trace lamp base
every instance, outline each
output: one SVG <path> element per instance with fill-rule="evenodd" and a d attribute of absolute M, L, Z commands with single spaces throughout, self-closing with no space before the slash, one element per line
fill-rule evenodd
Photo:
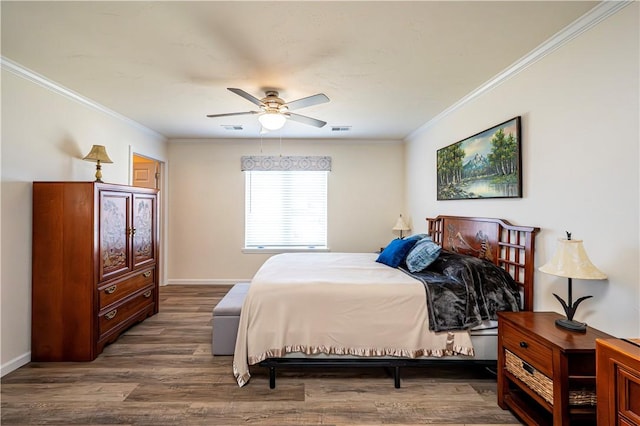
<path fill-rule="evenodd" d="M 95 175 L 96 179 L 95 182 L 97 182 L 102 183 L 103 181 L 101 180 L 102 176 L 101 167 L 100 161 L 98 159 L 96 167 L 96 171 Z"/>
<path fill-rule="evenodd" d="M 572 320 L 566 319 L 557 319 L 555 322 L 556 326 L 564 328 L 572 331 L 579 332 L 586 332 L 586 323 L 584 323 Z"/>

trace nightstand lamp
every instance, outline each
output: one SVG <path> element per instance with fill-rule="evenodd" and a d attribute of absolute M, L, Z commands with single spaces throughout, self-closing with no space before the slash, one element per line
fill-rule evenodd
<path fill-rule="evenodd" d="M 404 220 L 401 214 L 397 220 L 396 223 L 392 229 L 392 231 L 399 231 L 401 240 L 403 237 L 403 232 L 408 231 L 411 229 L 407 223 Z"/>
<path fill-rule="evenodd" d="M 539 268 L 540 271 L 552 275 L 568 278 L 568 304 L 557 295 L 553 294 L 563 306 L 567 318 L 555 320 L 556 325 L 573 331 L 586 332 L 586 324 L 573 320 L 574 315 L 579 304 L 584 300 L 593 296 L 584 296 L 572 303 L 572 279 L 602 280 L 608 277 L 593 265 L 588 257 L 581 240 L 571 240 L 571 233 L 567 232 L 567 239 L 558 239 L 559 244 L 556 251 L 552 259 L 546 264 Z"/>

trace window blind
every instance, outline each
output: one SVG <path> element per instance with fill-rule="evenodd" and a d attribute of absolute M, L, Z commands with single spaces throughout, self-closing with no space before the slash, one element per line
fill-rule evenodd
<path fill-rule="evenodd" d="M 245 248 L 281 248 L 285 249 L 298 248 L 327 248 L 327 185 L 328 171 L 256 170 L 245 171 Z"/>

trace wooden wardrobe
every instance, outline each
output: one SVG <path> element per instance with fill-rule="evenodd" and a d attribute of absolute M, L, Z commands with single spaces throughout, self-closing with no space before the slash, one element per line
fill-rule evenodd
<path fill-rule="evenodd" d="M 91 361 L 101 353 L 105 345 L 117 339 L 120 334 L 132 325 L 158 312 L 158 215 L 157 190 L 119 185 L 90 182 L 33 182 L 32 298 L 32 320 L 31 353 L 32 361 Z"/>

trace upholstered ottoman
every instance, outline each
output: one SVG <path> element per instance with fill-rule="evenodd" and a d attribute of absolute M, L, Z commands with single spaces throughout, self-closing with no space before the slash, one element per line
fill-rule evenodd
<path fill-rule="evenodd" d="M 236 283 L 213 309 L 212 344 L 212 355 L 233 355 L 235 348 L 236 338 L 238 329 L 241 310 L 246 294 L 249 288 L 250 283 Z"/>

